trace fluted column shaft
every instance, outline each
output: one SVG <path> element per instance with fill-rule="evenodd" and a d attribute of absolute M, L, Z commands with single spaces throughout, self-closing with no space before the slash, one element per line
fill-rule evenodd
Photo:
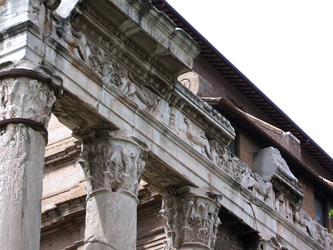
<path fill-rule="evenodd" d="M 132 250 L 136 249 L 137 223 L 137 207 L 138 201 L 137 197 L 140 179 L 145 166 L 143 159 L 143 150 L 141 146 L 134 141 L 124 137 L 114 136 L 95 139 L 83 144 L 83 148 L 80 162 L 85 174 L 87 185 L 86 224 L 85 237 L 85 250 L 104 250 L 111 249 L 122 250 L 120 249 Z"/>
<path fill-rule="evenodd" d="M 210 250 L 214 249 L 218 227 L 221 223 L 218 216 L 220 208 L 219 200 L 222 200 L 222 195 L 209 192 L 196 188 L 186 186 L 179 189 L 173 189 L 171 193 L 169 192 L 165 193 L 163 197 L 162 209 L 160 211 L 159 216 L 164 226 L 167 240 L 167 249 L 173 250 L 177 249 L 206 250 Z"/>
<path fill-rule="evenodd" d="M 13 68 L 12 69 L 0 71 L 0 208 L 0 249 L 7 250 L 34 250 L 39 249 L 40 241 L 41 204 L 45 146 L 47 142 L 47 128 L 51 113 L 52 107 L 56 99 L 57 88 L 52 81 L 52 79 L 31 69 Z"/>

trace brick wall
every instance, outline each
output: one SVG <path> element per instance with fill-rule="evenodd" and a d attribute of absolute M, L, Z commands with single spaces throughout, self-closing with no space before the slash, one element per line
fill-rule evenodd
<path fill-rule="evenodd" d="M 238 137 L 239 149 L 239 158 L 245 163 L 252 169 L 253 169 L 254 157 L 254 153 L 260 150 L 261 150 L 261 148 L 247 137 L 245 134 L 239 133 Z"/>
<path fill-rule="evenodd" d="M 302 186 L 304 194 L 304 203 L 302 208 L 311 216 L 311 218 L 315 220 L 315 213 L 314 194 L 314 189 L 312 185 L 308 182 L 301 178 L 299 178 L 299 182 L 303 185 Z"/>
<path fill-rule="evenodd" d="M 329 232 L 332 232 L 333 226 L 333 218 L 327 218 L 327 227 L 329 230 Z M 329 202 L 327 204 L 327 215 L 333 208 L 333 203 Z"/>
<path fill-rule="evenodd" d="M 244 243 L 241 236 L 240 234 L 239 236 L 239 232 L 227 224 L 222 222 L 222 224 L 219 231 L 218 230 L 217 238 L 214 250 L 226 250 L 224 249 L 233 250 L 243 250 L 244 248 Z"/>

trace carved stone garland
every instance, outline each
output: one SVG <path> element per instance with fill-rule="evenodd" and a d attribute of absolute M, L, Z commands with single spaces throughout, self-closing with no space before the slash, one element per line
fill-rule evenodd
<path fill-rule="evenodd" d="M 12 68 L 12 69 L 0 71 L 0 190 L 0 204 L 1 208 L 0 213 L 0 249 L 8 250 L 23 249 L 32 250 L 39 249 L 40 239 L 40 218 L 44 159 L 45 145 L 47 142 L 47 128 L 53 105 L 56 100 L 57 87 L 53 84 L 52 79 L 33 70 L 18 68 Z"/>
<path fill-rule="evenodd" d="M 85 173 L 87 189 L 86 225 L 85 236 L 85 249 L 136 249 L 136 243 L 138 188 L 142 173 L 145 167 L 145 163 L 143 157 L 144 152 L 142 147 L 132 140 L 121 137 L 108 137 L 106 138 L 99 138 L 83 144 L 83 148 L 80 163 Z"/>
<path fill-rule="evenodd" d="M 181 249 L 214 249 L 218 228 L 221 223 L 218 216 L 220 208 L 219 200 L 222 199 L 222 195 L 210 193 L 211 192 L 203 192 L 200 190 L 193 192 L 194 188 L 184 187 L 176 191 L 177 194 L 166 193 L 163 198 L 162 208 L 159 213 L 159 216 L 164 226 L 167 240 L 166 245 L 166 249 L 170 250 Z"/>

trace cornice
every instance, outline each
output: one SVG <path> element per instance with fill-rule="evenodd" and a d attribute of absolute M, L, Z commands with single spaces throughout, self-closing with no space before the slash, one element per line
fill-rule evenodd
<path fill-rule="evenodd" d="M 118 29 L 102 16 L 98 15 L 99 14 L 88 5 L 86 7 L 87 11 L 76 9 L 71 16 L 71 26 L 78 32 L 82 32 L 85 36 L 86 45 L 91 52 L 96 54 L 91 54 L 82 58 L 96 73 L 100 77 L 102 81 L 107 77 L 103 71 L 105 63 L 109 65 L 109 60 L 115 60 L 125 68 L 129 72 L 134 75 L 134 80 L 136 84 L 149 89 L 155 94 L 165 99 L 171 105 L 177 108 L 185 114 L 190 116 L 193 120 L 198 122 L 205 131 L 207 138 L 213 138 L 221 141 L 224 145 L 228 145 L 235 136 L 235 132 L 230 123 L 220 114 L 210 106 L 177 82 L 175 75 L 169 72 L 160 64 L 147 53 L 127 37 Z M 91 62 L 93 56 L 96 62 Z M 112 71 L 118 71 L 115 67 Z M 86 13 L 90 11 L 92 14 Z"/>
<path fill-rule="evenodd" d="M 43 213 L 42 214 L 42 218 L 41 227 L 42 229 L 54 223 L 71 214 L 76 213 L 80 211 L 85 211 L 86 207 L 86 195 L 82 195 L 84 196 L 77 197 L 58 204 L 56 204 L 56 207 L 52 209 L 48 210 Z"/>
<path fill-rule="evenodd" d="M 163 65 L 156 60 L 129 38 L 109 21 L 105 18 L 92 7 L 88 3 L 83 6 L 86 9 L 82 10 L 77 7 L 75 12 L 72 13 L 71 17 L 71 21 L 73 28 L 84 33 L 100 45 L 104 49 L 112 53 L 117 52 L 113 50 L 117 47 L 128 53 L 136 55 L 139 58 L 146 63 L 141 66 L 146 66 L 145 70 L 138 66 L 134 69 L 138 75 L 144 78 L 149 77 L 145 73 L 146 70 L 153 71 L 152 68 L 162 76 L 167 79 L 171 82 L 175 82 L 176 76 L 165 68 Z M 130 59 L 126 54 L 119 54 L 118 57 L 126 57 L 122 60 L 130 60 Z M 102 29 L 104 29 L 109 33 L 105 34 Z M 113 40 L 110 40 L 110 36 L 112 36 Z M 98 25 L 99 30 L 95 29 Z M 121 53 L 119 49 L 117 53 Z"/>
<path fill-rule="evenodd" d="M 63 150 L 54 154 L 50 155 L 46 157 L 45 158 L 44 168 L 44 172 L 48 172 L 63 166 L 62 164 L 65 162 L 73 161 L 78 158 L 81 151 L 80 146 L 78 143 L 77 145 L 76 145 L 66 148 Z"/>

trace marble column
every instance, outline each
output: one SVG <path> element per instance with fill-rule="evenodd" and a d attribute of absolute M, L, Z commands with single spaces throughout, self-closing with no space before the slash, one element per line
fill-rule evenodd
<path fill-rule="evenodd" d="M 128 250 L 132 250 L 136 249 L 137 223 L 137 216 L 138 192 L 141 175 L 145 167 L 143 147 L 134 140 L 123 136 L 115 135 L 96 138 L 86 143 L 83 143 L 80 163 L 84 171 L 86 179 L 87 200 L 86 211 L 85 250 L 104 250 L 113 249 L 120 250 L 124 249 Z"/>
<path fill-rule="evenodd" d="M 165 230 L 167 241 L 167 249 L 210 250 L 214 249 L 218 227 L 221 223 L 218 214 L 219 214 L 220 206 L 219 202 L 222 198 L 222 195 L 189 186 L 186 186 L 179 189 L 173 189 L 165 193 L 163 197 L 162 207 L 159 213 L 159 217 L 162 221 Z"/>
<path fill-rule="evenodd" d="M 34 250 L 39 249 L 40 241 L 41 205 L 45 144 L 47 144 L 47 128 L 53 105 L 56 100 L 57 91 L 58 87 L 51 78 L 34 70 L 23 68 L 13 68 L 0 71 L 0 209 L 0 249 L 5 250 Z"/>

